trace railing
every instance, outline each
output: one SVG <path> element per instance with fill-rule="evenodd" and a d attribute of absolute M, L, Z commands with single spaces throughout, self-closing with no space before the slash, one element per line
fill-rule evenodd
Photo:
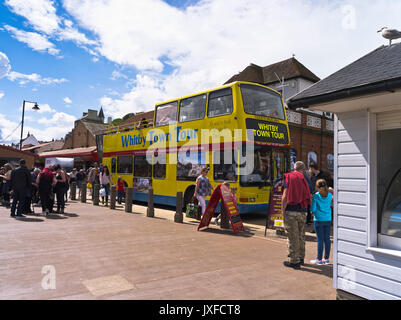
<path fill-rule="evenodd" d="M 109 135 L 124 132 L 143 129 L 153 127 L 153 120 L 146 120 L 146 123 L 141 122 L 143 121 L 138 121 L 138 122 L 120 126 L 119 125 L 115 126 L 111 125 L 106 128 L 103 133 L 105 135 Z"/>

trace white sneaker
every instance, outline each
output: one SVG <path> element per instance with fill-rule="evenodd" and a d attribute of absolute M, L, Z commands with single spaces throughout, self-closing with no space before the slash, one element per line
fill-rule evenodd
<path fill-rule="evenodd" d="M 319 265 L 323 265 L 323 260 L 319 260 L 315 259 L 317 260 L 310 260 L 310 263 L 313 264 Z"/>
<path fill-rule="evenodd" d="M 328 260 L 324 259 L 322 260 L 323 264 L 327 265 L 330 264 L 330 260 L 328 259 L 326 259 Z"/>

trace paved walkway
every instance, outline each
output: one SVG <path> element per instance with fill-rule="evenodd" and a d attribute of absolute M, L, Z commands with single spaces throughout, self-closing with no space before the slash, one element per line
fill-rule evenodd
<path fill-rule="evenodd" d="M 332 266 L 318 266 L 306 265 L 301 271 L 282 267 L 286 256 L 286 239 L 277 236 L 271 230 L 264 238 L 264 226 L 245 222 L 246 232 L 235 236 L 231 230 L 221 230 L 217 225 L 198 233 L 196 220 L 186 218 L 183 224 L 173 223 L 174 211 L 155 208 L 155 218 L 146 218 L 146 207 L 134 205 L 134 213 L 124 213 L 121 206 L 117 210 L 69 201 L 65 214 L 55 215 L 47 217 L 30 215 L 23 219 L 17 220 L 9 217 L 9 211 L 0 206 L 0 299 L 194 299 L 336 299 L 332 281 Z M 316 243 L 308 240 L 306 262 L 315 257 Z M 57 287 L 51 290 L 53 283 Z M 50 277 L 55 273 L 55 278 Z"/>

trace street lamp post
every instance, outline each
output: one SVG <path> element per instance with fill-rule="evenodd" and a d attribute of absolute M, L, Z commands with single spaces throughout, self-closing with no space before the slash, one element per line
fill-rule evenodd
<path fill-rule="evenodd" d="M 32 103 L 35 105 L 31 108 L 34 110 L 41 110 L 36 102 L 34 102 L 23 100 L 22 118 L 21 125 L 21 130 L 20 147 L 20 151 L 22 148 L 23 132 L 24 120 L 25 104 L 26 102 L 31 103 Z"/>

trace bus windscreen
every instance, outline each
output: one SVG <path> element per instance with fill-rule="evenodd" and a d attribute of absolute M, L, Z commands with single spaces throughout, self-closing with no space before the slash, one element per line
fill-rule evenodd
<path fill-rule="evenodd" d="M 243 101 L 244 109 L 245 113 L 253 115 L 257 115 L 269 117 L 277 119 L 284 120 L 285 119 L 281 96 L 273 91 L 257 86 L 242 84 L 240 87 Z"/>

